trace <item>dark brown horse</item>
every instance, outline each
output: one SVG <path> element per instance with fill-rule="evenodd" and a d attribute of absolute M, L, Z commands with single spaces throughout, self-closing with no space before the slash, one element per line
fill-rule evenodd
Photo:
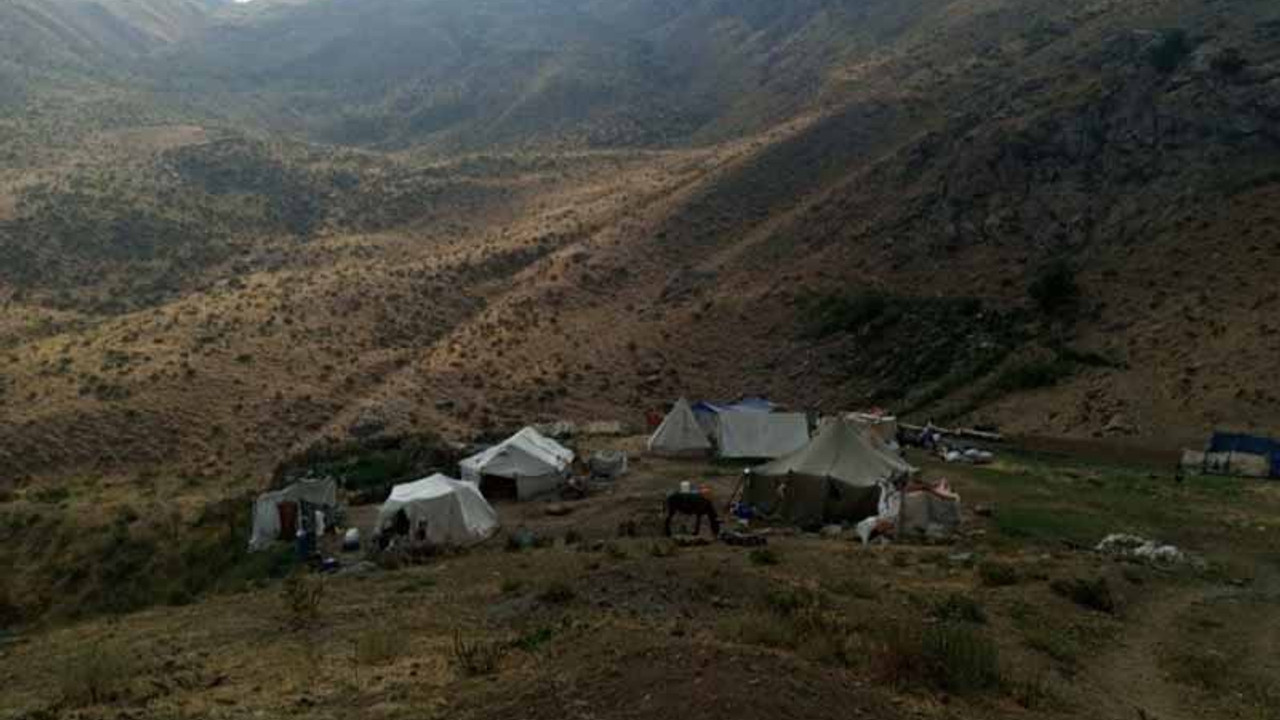
<path fill-rule="evenodd" d="M 693 493 L 671 493 L 665 500 L 664 505 L 666 513 L 665 526 L 665 533 L 668 537 L 672 534 L 671 523 L 674 516 L 678 514 L 685 515 L 692 515 L 696 516 L 694 534 L 700 534 L 702 518 L 707 517 L 709 521 L 710 529 L 714 537 L 718 537 L 720 532 L 720 524 L 717 512 L 711 500 L 699 494 Z"/>

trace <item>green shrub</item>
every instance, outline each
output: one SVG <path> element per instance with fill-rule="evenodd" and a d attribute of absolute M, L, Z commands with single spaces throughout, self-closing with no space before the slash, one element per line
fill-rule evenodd
<path fill-rule="evenodd" d="M 785 617 L 795 616 L 801 611 L 807 609 L 819 609 L 826 605 L 821 594 L 808 588 L 800 587 L 776 587 L 767 591 L 764 596 L 764 604 L 770 611 Z"/>
<path fill-rule="evenodd" d="M 945 598 L 935 603 L 932 610 L 933 616 L 940 620 L 947 621 L 967 622 L 977 624 L 986 624 L 987 616 L 981 604 L 976 600 L 966 595 L 952 593 Z"/>
<path fill-rule="evenodd" d="M 873 675 L 881 682 L 897 687 L 923 686 L 960 694 L 993 689 L 1001 685 L 1001 677 L 998 648 L 992 639 L 970 623 L 943 622 L 922 628 L 918 625 L 903 623 L 887 629 L 871 653 Z"/>
<path fill-rule="evenodd" d="M 1118 608 L 1117 600 L 1111 590 L 1110 585 L 1105 577 L 1099 577 L 1092 580 L 1088 580 L 1076 578 L 1068 580 L 1064 579 L 1055 580 L 1050 585 L 1051 589 L 1058 594 L 1069 599 L 1080 606 L 1110 614 L 1114 614 Z"/>
<path fill-rule="evenodd" d="M 989 587 L 1000 587 L 1013 585 L 1017 583 L 1019 579 L 1017 568 L 1009 564 L 992 561 L 984 561 L 978 565 L 977 569 L 982 585 Z"/>
<path fill-rule="evenodd" d="M 1170 73 L 1178 68 L 1194 49 L 1194 45 L 1190 40 L 1185 30 L 1179 29 L 1173 29 L 1164 32 L 1161 36 L 1150 48 L 1148 52 L 1148 58 L 1152 66 L 1159 71 L 1165 73 Z"/>
<path fill-rule="evenodd" d="M 485 676 L 497 673 L 501 661 L 507 652 L 508 644 L 496 641 L 482 639 L 467 641 L 462 638 L 461 633 L 456 633 L 454 640 L 451 656 L 454 665 L 466 676 Z"/>
<path fill-rule="evenodd" d="M 433 589 L 437 584 L 435 577 L 425 576 L 411 579 L 397 588 L 395 593 L 402 594 L 415 594 L 427 591 Z"/>
<path fill-rule="evenodd" d="M 524 634 L 512 642 L 512 646 L 517 649 L 527 652 L 535 652 L 553 639 L 555 632 L 553 628 L 549 627 L 541 627 Z"/>
<path fill-rule="evenodd" d="M 58 682 L 64 702 L 73 707 L 80 707 L 118 702 L 127 699 L 131 689 L 131 683 L 138 670 L 137 663 L 120 647 L 97 644 L 84 649 L 64 663 L 58 665 Z"/>
<path fill-rule="evenodd" d="M 1052 704 L 1055 699 L 1049 683 L 1049 674 L 1044 671 L 1038 671 L 1014 680 L 1008 681 L 1006 689 L 1010 696 L 1022 707 L 1029 710 L 1042 709 Z"/>
<path fill-rule="evenodd" d="M 650 556 L 656 558 L 668 558 L 677 555 L 678 547 L 674 542 L 666 541 L 659 541 L 651 544 L 649 551 Z"/>
<path fill-rule="evenodd" d="M 748 555 L 749 561 L 753 564 L 761 566 L 771 566 L 778 565 L 781 560 L 780 556 L 772 549 L 768 547 L 758 547 L 751 550 Z"/>
<path fill-rule="evenodd" d="M 923 639 L 923 661 L 931 668 L 940 689 L 958 693 L 992 689 L 999 686 L 1001 678 L 998 649 L 990 637 L 982 633 L 970 625 L 961 623 L 943 623 L 926 628 Z"/>
<path fill-rule="evenodd" d="M 1213 70 L 1221 74 L 1232 76 L 1238 74 L 1244 70 L 1247 65 L 1247 62 L 1242 53 L 1236 48 L 1227 48 L 1215 54 L 1211 59 L 1210 64 Z"/>
<path fill-rule="evenodd" d="M 1001 372 L 992 382 L 990 391 L 996 394 L 1005 394 L 1032 390 L 1054 386 L 1074 373 L 1075 368 L 1072 363 L 1056 359 L 1030 360 L 1010 366 Z"/>
<path fill-rule="evenodd" d="M 287 623 L 292 629 L 299 630 L 313 624 L 319 620 L 325 587 L 324 580 L 318 576 L 310 575 L 303 571 L 299 571 L 287 578 L 283 584 L 281 593 Z"/>
<path fill-rule="evenodd" d="M 546 604 L 556 604 L 561 605 L 571 603 L 576 597 L 576 592 L 571 585 L 564 581 L 554 581 L 547 586 L 538 596 L 538 600 Z"/>
<path fill-rule="evenodd" d="M 1080 298 L 1080 289 L 1076 279 L 1076 272 L 1067 262 L 1057 261 L 1048 265 L 1039 272 L 1032 281 L 1028 289 L 1028 293 L 1036 306 L 1041 312 L 1050 317 L 1064 317 L 1072 314 L 1077 309 Z"/>
<path fill-rule="evenodd" d="M 872 293 L 850 296 L 828 296 L 815 302 L 808 315 L 814 319 L 806 332 L 811 338 L 820 339 L 835 334 L 857 331 L 881 319 L 890 305 L 886 295 Z"/>
<path fill-rule="evenodd" d="M 1079 650 L 1075 641 L 1064 632 L 1048 627 L 1038 627 L 1028 631 L 1025 638 L 1026 645 L 1030 648 L 1040 652 L 1070 668 L 1074 668 L 1079 662 Z"/>
<path fill-rule="evenodd" d="M 363 631 L 356 637 L 354 651 L 356 664 L 367 666 L 385 665 L 407 655 L 409 648 L 409 636 L 400 628 L 388 626 L 377 626 Z"/>

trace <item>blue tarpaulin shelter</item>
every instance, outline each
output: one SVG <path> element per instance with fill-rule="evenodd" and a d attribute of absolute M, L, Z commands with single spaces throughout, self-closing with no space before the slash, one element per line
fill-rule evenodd
<path fill-rule="evenodd" d="M 1269 460 L 1271 478 L 1280 478 L 1280 443 L 1270 438 L 1237 433 L 1215 432 L 1211 438 L 1207 452 L 1211 454 L 1247 455 L 1258 456 Z"/>

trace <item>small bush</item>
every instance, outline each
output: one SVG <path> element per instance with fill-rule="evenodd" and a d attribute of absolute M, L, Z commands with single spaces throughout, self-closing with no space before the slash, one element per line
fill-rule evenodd
<path fill-rule="evenodd" d="M 935 603 L 933 607 L 933 616 L 940 620 L 947 621 L 967 622 L 977 624 L 986 624 L 987 616 L 981 604 L 969 596 L 954 593 Z"/>
<path fill-rule="evenodd" d="M 530 653 L 535 652 L 553 639 L 555 633 L 554 629 L 547 627 L 542 627 L 526 633 L 512 642 L 512 647 Z"/>
<path fill-rule="evenodd" d="M 678 550 L 677 546 L 674 542 L 666 541 L 659 541 L 651 544 L 649 551 L 650 556 L 656 558 L 667 558 L 675 556 Z"/>
<path fill-rule="evenodd" d="M 1025 637 L 1026 645 L 1032 649 L 1040 652 L 1070 668 L 1074 668 L 1079 663 L 1079 651 L 1075 642 L 1067 634 L 1050 628 L 1044 627 L 1029 631 Z"/>
<path fill-rule="evenodd" d="M 885 315 L 890 303 L 888 298 L 882 294 L 869 293 L 850 297 L 830 296 L 817 301 L 808 315 L 815 319 L 807 330 L 807 336 L 816 339 L 821 339 L 837 333 L 854 332 L 874 323 Z"/>
<path fill-rule="evenodd" d="M 1066 580 L 1062 579 L 1053 581 L 1050 585 L 1051 589 L 1058 594 L 1069 599 L 1080 606 L 1110 614 L 1114 614 L 1119 606 L 1105 577 L 1099 577 L 1093 580 L 1077 579 Z"/>
<path fill-rule="evenodd" d="M 897 687 L 927 686 L 940 690 L 960 694 L 997 688 L 1001 682 L 998 648 L 991 638 L 969 623 L 944 622 L 921 629 L 918 625 L 901 624 L 888 629 L 873 650 L 871 656 L 873 674 L 881 682 Z"/>
<path fill-rule="evenodd" d="M 1148 52 L 1148 59 L 1154 68 L 1163 73 L 1170 73 L 1178 68 L 1194 49 L 1194 46 L 1185 30 L 1175 29 L 1165 32 L 1150 48 Z"/>
<path fill-rule="evenodd" d="M 412 579 L 397 588 L 395 592 L 399 594 L 415 594 L 433 589 L 437 583 L 436 578 L 425 576 Z"/>
<path fill-rule="evenodd" d="M 1241 52 L 1235 48 L 1227 48 L 1215 54 L 1211 59 L 1210 64 L 1213 70 L 1221 74 L 1232 76 L 1237 75 L 1245 69 L 1247 62 Z"/>
<path fill-rule="evenodd" d="M 1048 672 L 1040 671 L 1009 682 L 1006 689 L 1010 696 L 1022 707 L 1029 710 L 1043 709 L 1051 704 L 1054 699 L 1049 682 Z"/>
<path fill-rule="evenodd" d="M 576 597 L 576 592 L 567 582 L 561 581 L 554 581 L 547 586 L 538 596 L 538 600 L 546 604 L 554 604 L 563 605 L 572 602 Z"/>
<path fill-rule="evenodd" d="M 621 545 L 613 542 L 605 543 L 604 550 L 606 555 L 609 559 L 616 560 L 623 560 L 628 558 L 627 550 Z"/>
<path fill-rule="evenodd" d="M 1080 289 L 1076 279 L 1075 270 L 1065 262 L 1054 262 L 1042 269 L 1033 280 L 1028 289 L 1028 294 L 1041 312 L 1050 317 L 1064 317 L 1072 314 L 1078 307 L 1080 296 Z"/>
<path fill-rule="evenodd" d="M 779 588 L 772 588 L 764 594 L 764 604 L 771 611 L 781 616 L 790 617 L 807 608 L 820 608 L 823 604 L 822 597 L 816 592 L 807 588 L 797 587 L 783 587 Z"/>
<path fill-rule="evenodd" d="M 504 595 L 512 595 L 521 591 L 524 586 L 524 582 L 518 579 L 512 578 L 504 578 L 500 586 L 500 592 Z"/>
<path fill-rule="evenodd" d="M 871 583 L 859 578 L 845 578 L 825 586 L 832 593 L 860 599 L 876 599 L 880 594 Z"/>
<path fill-rule="evenodd" d="M 454 639 L 451 658 L 455 666 L 466 676 L 482 676 L 493 675 L 498 671 L 501 660 L 505 655 L 508 647 L 506 643 L 482 639 L 473 641 L 465 641 L 459 632 Z"/>
<path fill-rule="evenodd" d="M 1019 579 L 1017 569 L 1013 565 L 992 561 L 984 561 L 978 565 L 977 571 L 982 584 L 988 587 L 1002 587 L 1016 584 Z"/>
<path fill-rule="evenodd" d="M 56 488 L 45 488 L 37 490 L 32 494 L 32 498 L 35 502 L 43 504 L 61 504 L 70 498 L 70 492 L 65 488 L 58 487 Z"/>
<path fill-rule="evenodd" d="M 1054 386 L 1074 373 L 1076 368 L 1072 363 L 1058 359 L 1032 360 L 1012 365 L 1003 370 L 992 382 L 991 391 L 998 394 L 1021 392 Z"/>
<path fill-rule="evenodd" d="M 751 563 L 760 566 L 774 566 L 779 564 L 781 560 L 780 556 L 772 548 L 766 547 L 758 547 L 751 550 L 748 555 L 748 558 Z"/>
<path fill-rule="evenodd" d="M 135 662 L 119 647 L 100 645 L 94 645 L 58 666 L 58 680 L 63 701 L 73 707 L 107 704 L 127 699 L 131 688 L 130 684 L 138 669 Z"/>
<path fill-rule="evenodd" d="M 943 623 L 926 629 L 923 640 L 924 659 L 936 675 L 936 680 L 940 688 L 947 691 L 960 693 L 991 689 L 998 686 L 1001 680 L 998 649 L 991 639 L 969 625 L 958 623 Z"/>
<path fill-rule="evenodd" d="M 284 581 L 282 591 L 282 598 L 288 625 L 295 630 L 300 630 L 318 621 L 324 593 L 325 586 L 322 578 L 299 572 L 293 574 Z"/>
<path fill-rule="evenodd" d="M 409 638 L 401 629 L 387 626 L 381 626 L 365 630 L 355 639 L 355 659 L 358 665 L 370 666 L 385 665 L 407 655 L 409 647 Z"/>

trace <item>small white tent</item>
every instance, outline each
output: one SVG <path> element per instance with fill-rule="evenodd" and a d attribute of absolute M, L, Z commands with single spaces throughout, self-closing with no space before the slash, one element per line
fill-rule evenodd
<path fill-rule="evenodd" d="M 539 433 L 531 427 L 527 427 L 501 443 L 461 461 L 460 466 L 463 480 L 475 484 L 488 496 L 510 496 L 522 501 L 554 491 L 563 481 L 574 458 L 574 453 Z"/>
<path fill-rule="evenodd" d="M 465 547 L 484 541 L 493 535 L 499 527 L 498 515 L 473 484 L 459 481 L 437 473 L 429 478 L 395 486 L 379 513 L 377 529 L 380 535 L 394 525 L 397 514 L 403 511 L 408 520 L 410 542 L 441 546 Z"/>
<path fill-rule="evenodd" d="M 808 419 L 803 413 L 771 413 L 751 411 L 728 411 L 719 413 L 716 427 L 719 456 L 723 458 L 754 459 L 769 459 L 782 457 L 802 448 L 809 442 Z"/>
<path fill-rule="evenodd" d="M 297 522 L 303 504 L 320 508 L 336 508 L 336 482 L 331 479 L 300 481 L 281 490 L 264 493 L 256 499 L 253 509 L 253 526 L 249 546 L 251 550 L 259 550 L 279 540 L 291 540 L 292 532 L 288 538 L 282 538 L 282 532 L 290 529 L 284 527 L 281 516 L 281 506 L 293 504 L 295 512 L 290 513 L 291 522 Z"/>
<path fill-rule="evenodd" d="M 686 399 L 680 398 L 648 441 L 648 450 L 654 454 L 673 456 L 702 454 L 710 451 L 712 446 L 704 430 L 695 417 Z"/>

